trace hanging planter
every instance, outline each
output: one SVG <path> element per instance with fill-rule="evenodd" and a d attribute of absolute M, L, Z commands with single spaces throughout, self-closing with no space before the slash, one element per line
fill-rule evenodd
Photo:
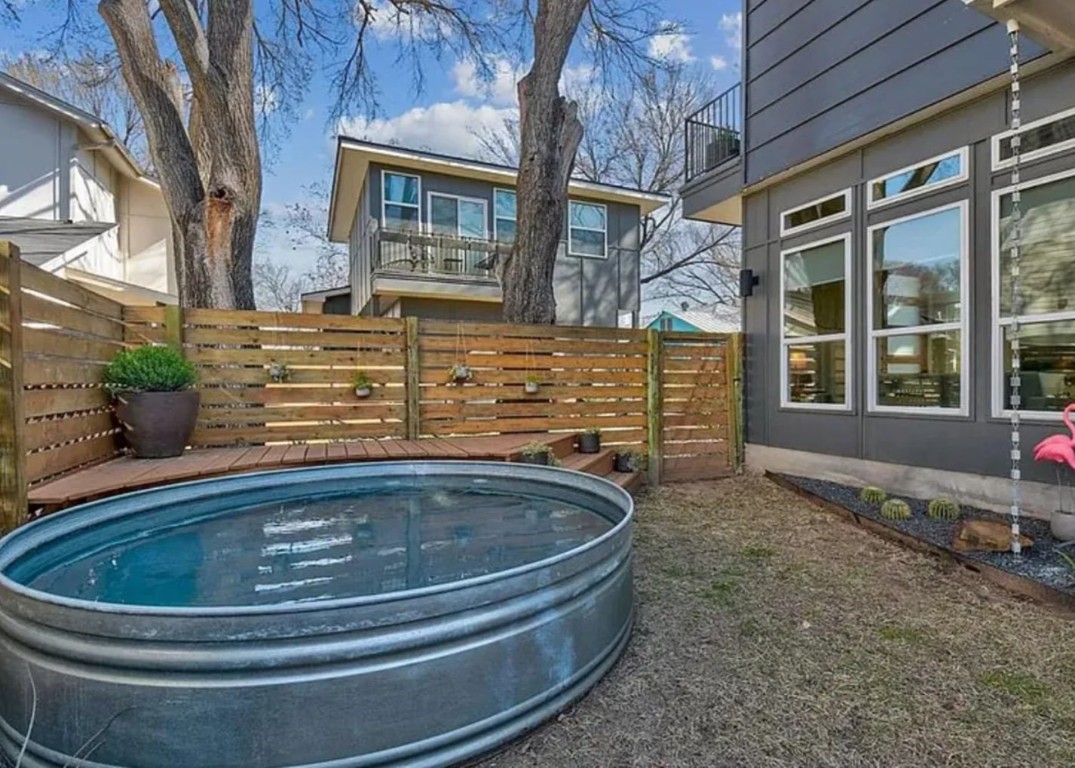
<path fill-rule="evenodd" d="M 457 384 L 461 384 L 471 380 L 473 374 L 467 363 L 453 365 L 449 372 L 449 380 Z"/>
<path fill-rule="evenodd" d="M 524 389 L 527 394 L 539 394 L 541 387 L 541 383 L 537 376 L 533 375 L 527 375 L 524 382 Z"/>
<path fill-rule="evenodd" d="M 358 370 L 353 378 L 352 383 L 356 397 L 360 399 L 365 399 L 370 397 L 372 393 L 372 389 L 373 385 L 364 371 Z"/>
<path fill-rule="evenodd" d="M 291 372 L 290 368 L 286 363 L 272 362 L 269 367 L 268 372 L 269 378 L 275 383 L 284 383 L 291 379 Z"/>

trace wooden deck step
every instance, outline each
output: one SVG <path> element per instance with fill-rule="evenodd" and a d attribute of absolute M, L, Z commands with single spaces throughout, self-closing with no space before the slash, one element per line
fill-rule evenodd
<path fill-rule="evenodd" d="M 641 473 L 637 471 L 631 472 L 617 472 L 613 471 L 605 475 L 605 479 L 611 481 L 630 493 L 636 491 L 642 484 L 644 479 Z"/>
<path fill-rule="evenodd" d="M 612 471 L 615 451 L 611 449 L 606 449 L 594 454 L 574 453 L 562 459 L 562 467 L 599 476 L 605 476 Z"/>

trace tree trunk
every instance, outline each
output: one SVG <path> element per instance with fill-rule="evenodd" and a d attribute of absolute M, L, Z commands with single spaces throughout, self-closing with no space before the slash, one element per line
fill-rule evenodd
<path fill-rule="evenodd" d="M 98 8 L 112 34 L 121 62 L 123 76 L 144 120 L 148 143 L 172 222 L 180 306 L 227 309 L 253 309 L 252 260 L 254 237 L 261 198 L 261 172 L 253 100 L 253 10 L 251 0 L 208 3 L 206 28 L 190 0 L 160 0 L 160 5 L 191 81 L 190 125 L 184 125 L 184 108 L 179 91 L 175 65 L 161 59 L 145 0 L 101 0 Z"/>
<path fill-rule="evenodd" d="M 535 59 L 532 69 L 519 83 L 520 117 L 520 163 L 517 186 L 517 210 L 516 239 L 511 253 L 500 266 L 499 272 L 503 293 L 503 316 L 509 323 L 553 324 L 557 318 L 553 278 L 556 258 L 565 227 L 568 197 L 568 186 L 583 133 L 576 104 L 559 94 L 559 83 L 569 50 L 589 0 L 540 0 L 534 24 Z"/>

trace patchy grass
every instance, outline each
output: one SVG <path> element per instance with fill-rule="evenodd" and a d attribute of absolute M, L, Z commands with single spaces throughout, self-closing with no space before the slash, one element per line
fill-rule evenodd
<path fill-rule="evenodd" d="M 742 477 L 714 483 L 662 487 L 640 497 L 636 534 L 637 626 L 624 659 L 588 697 L 553 722 L 480 763 L 481 768 L 791 768 L 915 768 L 940 764 L 952 768 L 1036 768 L 1075 765 L 1075 655 L 1071 640 L 1075 624 L 1045 608 L 1016 599 L 964 571 L 898 547 L 835 518 L 760 478 Z"/>

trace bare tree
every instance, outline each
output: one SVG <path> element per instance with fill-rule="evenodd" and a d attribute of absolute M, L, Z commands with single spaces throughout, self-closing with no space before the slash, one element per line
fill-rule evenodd
<path fill-rule="evenodd" d="M 684 178 L 683 131 L 687 117 L 716 90 L 709 77 L 682 65 L 667 64 L 649 67 L 607 89 L 591 88 L 568 89 L 568 96 L 575 99 L 585 131 L 578 153 L 574 176 L 599 183 L 618 184 L 670 196 L 669 204 L 643 220 L 640 233 L 643 290 L 648 299 L 685 299 L 698 304 L 736 303 L 739 256 L 739 229 L 684 220 L 679 190 Z M 518 122 L 506 120 L 504 126 L 477 135 L 486 156 L 509 165 L 518 163 Z"/>
<path fill-rule="evenodd" d="M 292 312 L 299 311 L 301 303 L 301 295 L 308 290 L 305 275 L 298 274 L 288 265 L 279 263 L 266 259 L 257 259 L 253 267 L 253 280 L 256 302 L 258 309 Z"/>

